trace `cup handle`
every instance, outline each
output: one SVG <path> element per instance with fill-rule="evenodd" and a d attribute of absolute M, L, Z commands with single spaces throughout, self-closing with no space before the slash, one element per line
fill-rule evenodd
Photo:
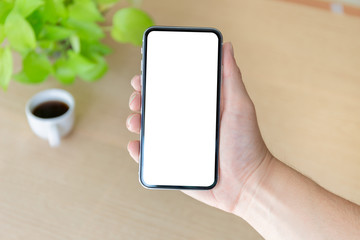
<path fill-rule="evenodd" d="M 60 135 L 58 127 L 57 128 L 56 124 L 51 124 L 48 129 L 48 135 L 47 133 L 49 143 L 51 147 L 56 147 L 60 145 Z"/>

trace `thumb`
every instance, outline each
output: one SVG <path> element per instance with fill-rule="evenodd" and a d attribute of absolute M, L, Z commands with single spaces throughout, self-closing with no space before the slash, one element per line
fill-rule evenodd
<path fill-rule="evenodd" d="M 222 92 L 223 96 L 222 100 L 223 100 L 224 107 L 230 109 L 236 105 L 241 104 L 250 100 L 242 79 L 241 73 L 239 68 L 236 63 L 236 61 L 234 57 L 234 53 L 232 44 L 228 42 L 223 44 L 223 85 L 222 83 L 223 90 Z"/>

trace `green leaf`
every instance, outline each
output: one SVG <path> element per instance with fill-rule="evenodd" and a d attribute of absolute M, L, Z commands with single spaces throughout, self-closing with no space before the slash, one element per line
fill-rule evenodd
<path fill-rule="evenodd" d="M 78 36 L 74 35 L 70 37 L 70 42 L 71 46 L 75 53 L 79 53 L 81 49 L 80 40 Z"/>
<path fill-rule="evenodd" d="M 92 22 L 79 21 L 79 20 L 69 18 L 68 20 L 64 22 L 64 26 L 65 26 L 76 31 L 78 36 L 83 39 L 88 39 L 93 41 L 96 40 L 103 38 L 105 36 L 103 31 L 96 23 Z"/>
<path fill-rule="evenodd" d="M 24 17 L 26 18 L 28 16 L 35 10 L 44 4 L 43 0 L 16 0 L 14 8 Z"/>
<path fill-rule="evenodd" d="M 56 43 L 56 42 L 48 40 L 42 40 L 38 41 L 38 43 L 39 47 L 43 49 L 44 52 L 50 53 L 50 52 L 55 50 L 57 46 Z"/>
<path fill-rule="evenodd" d="M 4 1 L 0 1 L 0 24 L 4 24 L 6 18 L 10 12 L 13 6 L 13 4 L 9 2 Z"/>
<path fill-rule="evenodd" d="M 67 18 L 68 14 L 66 7 L 65 9 L 64 1 L 62 0 L 45 0 L 45 5 L 44 9 L 42 13 L 44 17 L 44 20 L 54 24 L 62 20 Z"/>
<path fill-rule="evenodd" d="M 76 75 L 76 73 L 67 60 L 63 58 L 59 58 L 54 65 L 54 74 L 55 76 L 61 83 L 66 84 L 70 84 L 74 82 Z"/>
<path fill-rule="evenodd" d="M 12 55 L 11 51 L 9 47 L 5 47 L 7 48 L 0 48 L 0 86 L 5 90 L 6 90 L 11 79 L 11 75 L 13 70 L 13 62 Z"/>
<path fill-rule="evenodd" d="M 103 57 L 99 55 L 94 55 L 93 54 L 92 59 L 95 63 L 94 66 L 87 71 L 84 72 L 78 75 L 83 79 L 83 80 L 91 82 L 95 81 L 99 79 L 107 72 L 108 68 L 108 66 L 104 58 L 105 57 Z"/>
<path fill-rule="evenodd" d="M 16 73 L 13 77 L 15 80 L 21 83 L 27 84 L 31 84 L 32 83 L 27 76 L 23 71 Z"/>
<path fill-rule="evenodd" d="M 90 68 L 93 68 L 95 64 L 92 61 L 85 57 L 80 54 L 73 52 L 75 51 L 70 50 L 69 52 L 68 50 L 68 58 L 69 56 L 68 63 L 69 65 L 77 75 L 81 75 L 92 69 Z"/>
<path fill-rule="evenodd" d="M 2 43 L 5 38 L 5 29 L 3 25 L 0 25 L 0 45 Z"/>
<path fill-rule="evenodd" d="M 55 41 L 62 40 L 68 38 L 75 33 L 73 30 L 68 29 L 64 27 L 52 25 L 45 25 L 39 35 L 39 38 L 42 39 L 51 40 Z"/>
<path fill-rule="evenodd" d="M 86 21 L 90 22 L 103 21 L 105 20 L 99 11 L 95 3 L 91 0 L 83 0 L 81 1 L 75 1 L 75 3 L 69 6 L 69 17 L 80 21 Z"/>
<path fill-rule="evenodd" d="M 127 43 L 131 43 L 135 45 L 142 45 L 142 36 L 144 31 L 149 27 L 153 25 L 152 19 L 143 11 L 139 9 L 135 8 L 124 8 L 115 13 L 113 20 L 113 28 L 111 34 L 114 39 L 120 42 Z"/>
<path fill-rule="evenodd" d="M 97 54 L 93 54 L 90 58 L 88 58 L 80 54 L 78 54 L 72 51 L 68 51 L 68 66 L 81 78 L 86 81 L 92 82 L 100 78 L 105 74 L 108 69 L 108 65 L 103 57 Z"/>
<path fill-rule="evenodd" d="M 32 27 L 34 31 L 36 37 L 38 37 L 41 32 L 43 31 L 44 23 L 44 17 L 42 13 L 42 8 L 36 10 L 26 18 L 29 23 Z"/>
<path fill-rule="evenodd" d="M 37 52 L 30 52 L 23 60 L 23 72 L 26 76 L 28 80 L 28 83 L 40 83 L 44 81 L 52 71 L 52 67 L 50 62 L 48 58 L 45 55 L 36 53 Z"/>
<path fill-rule="evenodd" d="M 10 43 L 11 47 L 23 54 L 36 47 L 36 41 L 34 31 L 30 25 L 24 18 L 23 16 L 16 12 L 11 12 L 8 16 L 5 22 L 5 33 Z"/>
<path fill-rule="evenodd" d="M 81 51 L 85 56 L 89 56 L 94 53 L 96 53 L 102 55 L 106 55 L 112 52 L 112 49 L 105 45 L 99 42 L 93 42 L 81 41 L 82 50 Z"/>

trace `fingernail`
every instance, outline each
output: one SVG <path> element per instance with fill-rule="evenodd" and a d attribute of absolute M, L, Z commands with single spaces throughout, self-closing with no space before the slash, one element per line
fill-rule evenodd
<path fill-rule="evenodd" d="M 233 57 L 234 55 L 234 51 L 232 43 L 230 41 L 229 46 L 230 44 L 230 50 Z"/>
<path fill-rule="evenodd" d="M 132 119 L 135 115 L 135 114 L 131 115 L 127 120 L 127 126 L 130 127 L 130 123 Z"/>
<path fill-rule="evenodd" d="M 134 88 L 134 82 L 133 84 L 134 80 L 135 77 L 132 78 L 130 83 L 133 88 Z"/>
<path fill-rule="evenodd" d="M 136 75 L 131 79 L 131 83 L 130 81 L 132 87 L 135 88 L 134 83 L 135 79 L 139 76 L 137 75 Z"/>
<path fill-rule="evenodd" d="M 137 95 L 137 93 L 133 93 L 135 94 L 132 94 L 129 100 L 129 106 L 130 106 Z"/>

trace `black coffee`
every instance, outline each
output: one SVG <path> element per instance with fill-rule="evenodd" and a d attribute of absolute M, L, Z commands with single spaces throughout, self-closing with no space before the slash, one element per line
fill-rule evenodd
<path fill-rule="evenodd" d="M 68 111 L 69 107 L 68 105 L 62 102 L 58 101 L 46 101 L 48 102 L 44 102 L 37 106 L 36 106 L 32 112 L 35 116 L 42 118 L 54 118 L 62 115 Z"/>

